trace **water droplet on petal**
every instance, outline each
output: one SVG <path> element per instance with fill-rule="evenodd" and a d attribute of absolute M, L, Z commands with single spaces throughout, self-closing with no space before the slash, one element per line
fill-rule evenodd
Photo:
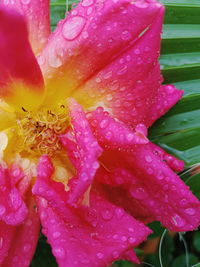
<path fill-rule="evenodd" d="M 57 238 L 61 236 L 61 233 L 59 232 L 55 232 L 52 234 L 53 238 Z"/>
<path fill-rule="evenodd" d="M 132 37 L 131 33 L 127 30 L 126 30 L 122 32 L 121 36 L 122 40 L 130 40 Z"/>
<path fill-rule="evenodd" d="M 172 218 L 172 222 L 173 222 L 175 226 L 180 227 L 184 226 L 185 225 L 185 221 L 177 214 L 175 214 Z"/>
<path fill-rule="evenodd" d="M 151 156 L 147 155 L 145 157 L 146 162 L 150 163 L 151 161 L 152 163 L 152 159 Z"/>
<path fill-rule="evenodd" d="M 102 259 L 104 256 L 104 254 L 100 252 L 96 254 L 96 255 L 98 259 Z"/>
<path fill-rule="evenodd" d="M 78 36 L 82 31 L 86 23 L 86 19 L 83 17 L 79 16 L 76 16 L 72 17 L 65 22 L 63 26 L 63 36 L 68 40 L 72 40 L 78 37 Z"/>
<path fill-rule="evenodd" d="M 135 187 L 133 186 L 130 191 L 131 194 L 134 198 L 139 199 L 144 199 L 148 197 L 148 195 L 144 188 L 140 187 Z"/>
<path fill-rule="evenodd" d="M 106 209 L 104 210 L 103 210 L 101 214 L 103 219 L 107 221 L 111 220 L 113 216 L 113 214 L 110 210 Z"/>
<path fill-rule="evenodd" d="M 191 208 L 187 208 L 186 210 L 185 208 L 185 213 L 189 215 L 195 215 L 196 212 L 195 209 Z"/>
<path fill-rule="evenodd" d="M 64 259 L 65 257 L 65 251 L 62 247 L 58 247 L 53 249 L 53 253 L 55 256 L 56 257 L 60 259 Z"/>
<path fill-rule="evenodd" d="M 86 7 L 92 5 L 93 4 L 93 0 L 83 0 L 82 2 L 82 6 Z"/>
<path fill-rule="evenodd" d="M 27 4 L 25 5 L 29 4 L 31 0 L 21 0 L 22 5 L 23 4 Z"/>
<path fill-rule="evenodd" d="M 27 253 L 28 252 L 29 252 L 31 248 L 31 244 L 27 243 L 26 243 L 23 248 L 23 251 Z"/>

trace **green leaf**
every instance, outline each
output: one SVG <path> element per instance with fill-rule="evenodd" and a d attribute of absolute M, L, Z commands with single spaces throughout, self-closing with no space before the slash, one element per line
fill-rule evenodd
<path fill-rule="evenodd" d="M 188 166 L 200 162 L 200 18 L 199 14 L 200 8 L 200 0 L 184 0 L 176 1 L 164 0 L 162 1 L 166 6 L 166 13 L 164 23 L 162 43 L 162 53 L 160 59 L 161 67 L 165 83 L 173 83 L 177 88 L 185 90 L 184 96 L 175 107 L 170 110 L 166 115 L 156 122 L 150 130 L 150 139 L 171 153 L 185 161 L 187 167 Z"/>
<path fill-rule="evenodd" d="M 176 258 L 175 259 L 172 263 L 171 267 L 187 267 L 186 262 L 186 255 L 184 254 L 182 255 L 181 255 Z M 190 254 L 188 255 L 189 259 L 189 266 L 191 266 L 197 263 L 198 263 L 198 259 L 194 254 Z"/>
<path fill-rule="evenodd" d="M 194 236 L 193 244 L 197 252 L 200 252 L 200 232 L 196 232 Z"/>

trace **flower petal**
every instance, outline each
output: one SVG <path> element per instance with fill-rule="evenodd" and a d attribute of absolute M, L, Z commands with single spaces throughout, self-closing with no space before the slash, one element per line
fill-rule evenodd
<path fill-rule="evenodd" d="M 39 54 L 45 45 L 46 45 L 50 31 L 49 0 L 36 1 L 34 0 L 28 0 L 23 1 L 15 0 L 10 1 L 4 0 L 0 0 L 0 4 L 1 3 L 8 7 L 16 10 L 25 16 L 28 25 L 29 39 L 30 42 L 33 50 L 36 55 Z"/>
<path fill-rule="evenodd" d="M 149 229 L 124 212 L 123 209 L 117 207 L 109 203 L 104 197 L 101 191 L 91 190 L 90 203 L 90 207 L 82 207 L 76 208 L 68 207 L 64 201 L 57 202 L 58 197 L 57 194 L 61 195 L 53 185 L 53 183 L 51 189 L 52 195 L 46 193 L 49 189 L 49 181 L 45 180 L 47 185 L 43 184 L 43 190 L 37 191 L 39 213 L 43 227 L 43 232 L 48 238 L 48 242 L 51 244 L 53 253 L 60 267 L 69 266 L 79 266 L 82 264 L 87 267 L 94 266 L 106 266 L 116 259 L 123 258 L 125 252 L 129 249 L 137 245 L 145 239 L 150 232 Z"/>
<path fill-rule="evenodd" d="M 17 225 L 22 223 L 25 219 L 27 215 L 28 211 L 26 206 L 19 191 L 18 190 L 15 186 L 14 182 L 16 178 L 15 175 L 19 176 L 19 180 L 21 177 L 21 172 L 18 170 L 15 172 L 6 168 L 4 168 L 0 166 L 0 189 L 1 193 L 0 200 L 0 219 L 6 223 L 6 224 L 13 225 Z"/>
<path fill-rule="evenodd" d="M 137 146 L 129 153 L 122 153 L 109 151 L 104 154 L 101 159 L 109 172 L 106 176 L 116 173 L 116 169 L 120 166 L 122 170 L 118 175 L 124 183 L 124 185 L 107 191 L 112 192 L 111 197 L 116 204 L 124 206 L 128 209 L 130 208 L 132 214 L 138 218 L 144 218 L 145 222 L 153 220 L 159 220 L 164 226 L 173 231 L 189 231 L 194 229 L 199 226 L 200 220 L 200 203 L 184 183 L 162 160 L 159 155 L 154 154 L 154 150 L 149 144 Z M 109 159 L 113 159 L 111 164 Z M 112 156 L 114 152 L 115 157 Z"/>
<path fill-rule="evenodd" d="M 10 126 L 15 125 L 16 121 L 14 113 L 8 112 L 4 110 L 0 107 L 0 123 L 1 121 L 0 127 L 0 131 L 4 130 L 10 127 Z"/>
<path fill-rule="evenodd" d="M 179 101 L 182 96 L 184 92 L 183 90 L 177 90 L 175 86 L 171 85 L 164 85 L 159 88 L 158 93 L 149 113 L 148 122 L 147 121 L 147 126 L 151 126 L 155 121 L 163 115 L 173 106 Z"/>
<path fill-rule="evenodd" d="M 99 107 L 94 111 L 87 114 L 87 118 L 90 123 L 94 133 L 94 135 L 102 146 L 107 149 L 110 148 L 119 148 L 119 147 L 124 149 L 132 147 L 136 144 L 145 144 L 149 142 L 146 136 L 147 136 L 147 129 L 143 124 L 139 124 L 135 127 L 135 131 L 133 131 L 127 127 L 122 123 L 117 121 L 109 116 L 109 113 L 104 111 L 102 107 Z"/>
<path fill-rule="evenodd" d="M 59 23 L 57 28 L 51 37 L 40 58 L 41 66 L 47 85 L 49 94 L 46 101 L 54 103 L 64 96 L 69 96 L 73 90 L 74 90 L 92 76 L 102 69 L 111 62 L 128 47 L 135 43 L 139 35 L 149 27 L 159 12 L 163 7 L 154 0 L 148 1 L 143 1 L 139 0 L 134 3 L 128 0 L 114 1 L 108 1 L 100 2 L 95 0 L 86 5 L 87 1 L 82 1 L 64 20 Z M 97 91 L 97 97 L 99 98 L 99 91 Z M 54 91 L 59 87 L 60 91 Z"/>
<path fill-rule="evenodd" d="M 88 189 L 92 183 L 96 172 L 99 166 L 97 159 L 102 154 L 102 150 L 94 137 L 89 124 L 86 118 L 86 116 L 80 105 L 72 99 L 68 101 L 68 105 L 70 113 L 71 118 L 72 130 L 61 136 L 61 140 L 64 147 L 71 161 L 74 165 L 77 170 L 77 175 L 70 180 L 68 186 L 69 186 L 68 199 L 68 203 L 75 204 L 83 195 Z"/>
<path fill-rule="evenodd" d="M 0 9 L 0 59 L 1 57 L 0 66 L 1 71 L 0 74 L 0 96 L 8 103 L 21 110 L 21 106 L 22 107 L 29 109 L 41 103 L 42 95 L 43 91 L 43 78 L 39 66 L 35 57 L 32 51 L 28 41 L 28 33 L 26 27 L 25 21 L 21 15 L 16 12 L 12 10 L 8 10 L 1 6 Z M 14 32 L 13 27 L 17 28 Z"/>
<path fill-rule="evenodd" d="M 104 107 L 110 113 L 112 117 L 116 118 L 134 128 L 139 123 L 144 123 L 147 127 L 151 125 L 153 121 L 164 113 L 181 98 L 183 92 L 177 90 L 172 86 L 161 86 L 162 81 L 163 79 L 160 73 L 160 66 L 158 61 L 163 17 L 164 12 L 163 8 L 159 8 L 159 12 L 154 17 L 153 23 L 146 28 L 144 32 L 139 35 L 137 41 L 133 42 L 127 49 L 118 54 L 112 62 L 86 81 L 84 85 L 74 92 L 73 98 L 74 97 L 83 105 L 94 108 L 100 105 Z M 173 90 L 169 89 L 167 88 L 173 88 Z"/>
<path fill-rule="evenodd" d="M 0 222 L 0 265 L 7 267 L 7 266 L 12 267 L 28 267 L 34 254 L 37 243 L 40 228 L 40 224 L 38 216 L 34 208 L 34 202 L 31 198 L 29 205 L 29 212 L 27 217 L 23 224 L 18 226 L 12 226 L 8 225 L 3 222 Z"/>

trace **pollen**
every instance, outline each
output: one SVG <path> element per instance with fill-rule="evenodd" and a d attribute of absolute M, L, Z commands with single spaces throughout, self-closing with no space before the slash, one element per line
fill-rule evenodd
<path fill-rule="evenodd" d="M 17 144 L 17 149 L 19 152 L 23 152 L 36 155 L 48 154 L 49 155 L 54 156 L 62 151 L 62 147 L 59 136 L 64 133 L 69 125 L 68 116 L 66 108 L 62 104 L 60 107 L 54 110 L 49 110 L 44 108 L 36 112 L 30 112 L 26 110 L 22 107 L 23 113 L 24 116 L 19 117 L 17 121 L 17 134 L 19 137 L 19 144 Z"/>

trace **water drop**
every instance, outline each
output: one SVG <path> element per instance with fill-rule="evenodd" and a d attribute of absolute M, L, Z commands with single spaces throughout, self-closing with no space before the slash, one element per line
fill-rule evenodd
<path fill-rule="evenodd" d="M 68 40 L 73 40 L 78 37 L 78 36 L 82 31 L 86 23 L 86 19 L 83 17 L 79 16 L 76 16 L 72 17 L 65 22 L 63 26 L 63 36 Z"/>
<path fill-rule="evenodd" d="M 104 254 L 100 252 L 96 254 L 96 255 L 98 259 L 102 259 L 104 256 Z"/>
<path fill-rule="evenodd" d="M 189 215 L 195 215 L 196 212 L 195 209 L 191 208 L 187 208 L 186 210 L 185 208 L 185 213 Z"/>
<path fill-rule="evenodd" d="M 122 32 L 121 36 L 122 40 L 130 40 L 132 37 L 131 33 L 127 30 L 126 30 Z"/>
<path fill-rule="evenodd" d="M 82 6 L 86 7 L 92 5 L 93 4 L 93 0 L 83 0 L 82 2 Z"/>
<path fill-rule="evenodd" d="M 130 191 L 131 195 L 135 198 L 138 199 L 144 199 L 148 197 L 148 195 L 144 188 L 140 187 L 132 187 Z"/>

